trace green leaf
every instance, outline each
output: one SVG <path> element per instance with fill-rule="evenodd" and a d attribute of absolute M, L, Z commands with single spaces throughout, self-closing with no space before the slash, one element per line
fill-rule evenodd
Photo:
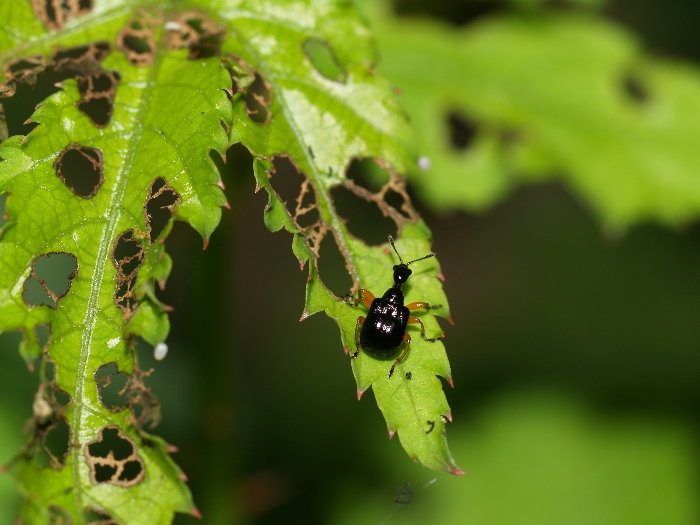
<path fill-rule="evenodd" d="M 186 51 L 169 51 L 163 44 L 158 11 L 138 15 L 138 25 L 149 29 L 153 44 L 150 65 L 132 65 L 123 52 L 115 49 L 99 62 L 100 72 L 118 71 L 120 77 L 113 94 L 113 113 L 105 125 L 98 125 L 79 106 L 84 94 L 78 86 L 96 70 L 63 82 L 62 89 L 45 100 L 31 118 L 39 125 L 26 136 L 13 136 L 0 144 L 0 193 L 8 193 L 6 209 L 11 221 L 4 226 L 0 251 L 0 331 L 24 330 L 26 354 L 35 358 L 42 352 L 34 331 L 45 324 L 50 327 L 49 341 L 39 360 L 42 382 L 34 405 L 33 440 L 14 465 L 25 500 L 23 518 L 26 523 L 46 523 L 58 516 L 82 524 L 95 512 L 122 523 L 137 524 L 171 523 L 174 512 L 197 513 L 178 466 L 170 459 L 166 442 L 144 430 L 158 420 L 157 407 L 143 381 L 144 374 L 138 367 L 132 338 L 135 334 L 155 343 L 167 335 L 168 323 L 163 307 L 154 296 L 154 282 L 166 280 L 171 265 L 162 241 L 170 227 L 155 235 L 155 213 L 168 208 L 207 238 L 218 223 L 224 197 L 217 184 L 220 178 L 208 154 L 213 149 L 223 154 L 228 140 L 222 125 L 231 122 L 231 106 L 224 90 L 230 88 L 230 76 L 218 59 L 188 60 Z M 128 4 L 97 3 L 95 10 L 64 32 L 47 32 L 29 20 L 26 4 L 4 3 L 0 9 L 3 33 L 0 42 L 4 49 L 18 42 L 28 42 L 2 54 L 5 61 L 15 52 L 46 55 L 56 44 L 88 44 L 97 37 L 111 39 L 125 27 Z M 128 405 L 112 410 L 104 404 L 99 391 L 107 384 L 96 375 L 110 362 L 118 372 L 128 374 Z M 69 268 L 48 268 L 66 289 L 54 288 L 39 266 L 58 258 Z M 58 453 L 46 453 L 62 424 L 71 432 Z M 46 370 L 54 364 L 55 378 Z M 88 183 L 90 192 L 78 189 Z M 148 206 L 159 201 L 159 210 Z"/>
<path fill-rule="evenodd" d="M 413 178 L 427 200 L 438 209 L 480 210 L 492 205 L 520 184 L 560 179 L 585 200 L 611 229 L 624 229 L 628 224 L 651 220 L 674 226 L 697 217 L 700 206 L 700 153 L 695 145 L 700 141 L 700 126 L 695 116 L 700 112 L 700 72 L 688 65 L 645 57 L 634 37 L 621 28 L 592 15 L 543 12 L 522 16 L 510 15 L 487 18 L 460 31 L 434 21 L 395 19 L 375 2 L 364 4 L 375 25 L 383 60 L 378 68 L 403 91 L 402 100 L 417 130 L 424 171 L 414 170 Z M 451 132 L 461 129 L 461 136 L 453 143 Z"/>
<path fill-rule="evenodd" d="M 411 163 L 409 130 L 404 116 L 396 104 L 390 86 L 370 68 L 375 58 L 368 29 L 361 23 L 351 3 L 302 1 L 283 6 L 274 2 L 242 2 L 239 7 L 221 10 L 226 33 L 222 51 L 231 55 L 238 92 L 234 98 L 234 123 L 231 133 L 231 143 L 242 142 L 255 156 L 255 174 L 258 187 L 266 190 L 270 197 L 265 212 L 265 223 L 272 232 L 283 228 L 293 234 L 293 250 L 302 267 L 308 262 L 309 272 L 303 318 L 323 310 L 338 323 L 346 354 L 355 352 L 355 330 L 358 316 L 366 314 L 366 308 L 353 306 L 336 296 L 323 282 L 318 249 L 323 239 L 334 239 L 352 279 L 353 294 L 361 287 L 380 295 L 392 284 L 392 266 L 398 262 L 386 244 L 373 247 L 352 235 L 335 205 L 331 190 L 342 187 L 377 205 L 381 213 L 395 221 L 399 235 L 397 246 L 406 261 L 430 252 L 430 232 L 412 208 L 402 180 L 394 171 L 403 171 Z M 442 342 L 425 342 L 411 328 L 413 343 L 406 359 L 398 365 L 392 378 L 387 377 L 391 361 L 379 361 L 361 353 L 352 363 L 359 396 L 371 386 L 392 436 L 396 432 L 409 455 L 429 467 L 459 472 L 447 449 L 443 425 L 450 413 L 438 376 L 450 378 L 450 369 Z M 449 308 L 438 278 L 440 271 L 438 261 L 431 259 L 417 264 L 406 290 L 406 301 L 426 301 L 444 306 L 430 311 L 449 318 Z M 353 158 L 377 158 L 386 181 L 380 192 L 372 192 L 355 184 L 345 173 Z M 304 178 L 295 198 L 283 201 L 271 176 L 284 156 Z M 430 336 L 442 333 L 435 316 L 431 313 L 419 314 Z M 382 197 L 390 189 L 402 195 L 405 203 L 400 211 Z M 315 212 L 319 219 L 302 225 L 304 219 Z M 239 82 L 241 68 L 247 72 Z"/>

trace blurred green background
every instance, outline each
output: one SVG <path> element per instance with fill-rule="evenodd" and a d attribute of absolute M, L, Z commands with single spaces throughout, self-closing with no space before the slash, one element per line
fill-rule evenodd
<path fill-rule="evenodd" d="M 696 222 L 674 230 L 646 222 L 621 235 L 609 236 L 591 211 L 567 186 L 553 182 L 520 187 L 498 204 L 478 213 L 437 211 L 414 192 L 415 203 L 434 232 L 434 246 L 443 267 L 455 325 L 445 327 L 456 389 L 446 389 L 455 420 L 447 433 L 452 452 L 467 475 L 460 477 L 429 471 L 410 461 L 396 441 L 387 440 L 385 425 L 368 392 L 358 404 L 353 379 L 333 322 L 320 314 L 300 324 L 306 273 L 299 270 L 286 233 L 269 234 L 262 223 L 263 194 L 254 195 L 249 156 L 239 148 L 232 149 L 224 178 L 231 207 L 204 253 L 196 233 L 178 223 L 166 244 L 176 264 L 162 299 L 174 307 L 168 357 L 156 365 L 148 345 L 138 347 L 143 368 L 156 367 L 150 383 L 162 402 L 163 421 L 157 432 L 181 449 L 174 459 L 183 467 L 206 524 L 384 524 L 691 525 L 700 523 L 700 411 L 700 331 L 698 327 L 700 235 Z M 636 33 L 652 54 L 700 61 L 697 33 L 700 7 L 695 1 L 613 0 L 605 4 L 592 0 L 584 2 Z M 0 461 L 7 461 L 22 445 L 21 427 L 30 414 L 37 378 L 27 371 L 17 352 L 19 334 L 0 335 L 0 347 L 6 356 L 0 369 Z M 574 9 L 565 2 L 474 0 L 395 1 L 394 10 L 402 17 L 438 18 L 468 30 L 475 21 L 533 3 L 555 10 Z M 11 523 L 16 502 L 12 478 L 0 474 L 0 523 Z M 332 287 L 347 284 L 339 259 L 323 265 Z M 179 516 L 175 523 L 198 523 L 193 517 Z M 378 230 L 368 217 L 359 229 Z"/>

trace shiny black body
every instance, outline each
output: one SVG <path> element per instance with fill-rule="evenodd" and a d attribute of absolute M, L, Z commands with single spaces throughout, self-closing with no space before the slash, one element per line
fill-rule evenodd
<path fill-rule="evenodd" d="M 410 312 L 404 305 L 404 296 L 399 286 L 396 285 L 386 291 L 382 298 L 376 297 L 372 303 L 361 330 L 360 343 L 365 352 L 376 359 L 388 359 L 394 356 L 403 340 Z"/>
<path fill-rule="evenodd" d="M 371 356 L 380 359 L 389 359 L 396 353 L 403 340 L 410 313 L 408 308 L 404 307 L 404 297 L 401 288 L 412 272 L 404 263 L 394 266 L 394 285 L 386 291 L 382 298 L 375 298 L 371 305 L 360 334 L 360 343 L 365 352 Z"/>

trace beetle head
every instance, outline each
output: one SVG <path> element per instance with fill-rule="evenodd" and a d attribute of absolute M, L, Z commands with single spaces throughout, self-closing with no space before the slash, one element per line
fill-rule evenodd
<path fill-rule="evenodd" d="M 402 263 L 403 264 L 395 265 L 393 268 L 394 273 L 393 274 L 394 283 L 397 285 L 401 285 L 405 283 L 408 279 L 412 272 L 407 265 Z"/>

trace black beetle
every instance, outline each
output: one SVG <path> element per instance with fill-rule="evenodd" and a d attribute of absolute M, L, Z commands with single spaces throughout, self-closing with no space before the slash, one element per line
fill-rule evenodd
<path fill-rule="evenodd" d="M 406 343 L 404 350 L 394 362 L 389 372 L 389 377 L 392 376 L 396 365 L 404 359 L 409 350 L 411 338 L 406 332 L 407 323 L 421 324 L 421 335 L 426 341 L 434 342 L 443 337 L 429 338 L 425 337 L 425 327 L 420 319 L 410 315 L 410 311 L 422 309 L 437 309 L 441 305 L 430 305 L 426 302 L 415 302 L 405 305 L 402 289 L 412 272 L 408 267 L 412 263 L 432 257 L 436 254 L 432 253 L 404 264 L 394 244 L 393 238 L 389 235 L 389 241 L 401 263 L 393 267 L 393 275 L 394 285 L 386 291 L 380 299 L 364 288 L 359 290 L 359 295 L 354 304 L 362 303 L 370 309 L 366 317 L 360 315 L 357 320 L 355 335 L 356 351 L 351 357 L 356 358 L 361 347 L 368 355 L 377 359 L 389 359 L 395 355 L 402 342 Z"/>

